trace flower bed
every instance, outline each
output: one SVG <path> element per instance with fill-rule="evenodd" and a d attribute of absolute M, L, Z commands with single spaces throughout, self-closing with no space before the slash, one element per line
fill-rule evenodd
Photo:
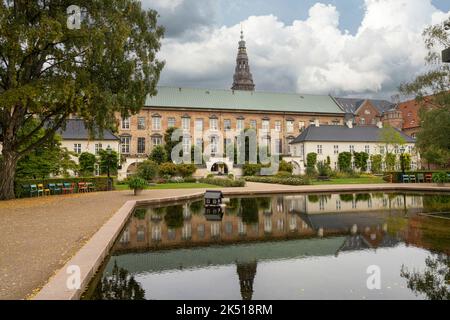
<path fill-rule="evenodd" d="M 203 178 L 198 181 L 201 183 L 215 185 L 225 187 L 244 187 L 245 185 L 245 180 L 243 179 L 238 179 L 234 180 L 226 178 Z"/>
<path fill-rule="evenodd" d="M 268 183 L 274 184 L 293 185 L 311 185 L 311 183 L 310 179 L 296 176 L 288 177 L 265 176 L 247 176 L 249 177 L 244 177 L 245 181 L 253 182 Z"/>

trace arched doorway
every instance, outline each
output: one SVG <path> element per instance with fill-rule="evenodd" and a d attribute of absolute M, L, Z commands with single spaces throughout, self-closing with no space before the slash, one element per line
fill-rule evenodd
<path fill-rule="evenodd" d="M 138 164 L 140 163 L 137 162 L 133 162 L 135 163 L 132 163 L 128 166 L 126 174 L 127 176 L 128 177 L 136 173 Z"/>
<path fill-rule="evenodd" d="M 214 163 L 211 168 L 211 172 L 220 175 L 225 175 L 229 173 L 228 167 L 225 163 L 221 162 L 216 162 L 218 163 Z"/>

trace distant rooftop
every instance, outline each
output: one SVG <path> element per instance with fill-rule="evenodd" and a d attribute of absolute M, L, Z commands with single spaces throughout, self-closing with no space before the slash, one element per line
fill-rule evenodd
<path fill-rule="evenodd" d="M 59 133 L 64 140 L 96 140 L 94 139 L 101 140 L 121 140 L 116 136 L 109 130 L 103 130 L 103 134 L 100 134 L 96 128 L 95 138 L 90 137 L 88 128 L 85 125 L 84 120 L 80 119 L 68 119 L 66 125 L 65 129 L 60 129 Z"/>
<path fill-rule="evenodd" d="M 313 113 L 344 114 L 333 98 L 327 95 L 316 95 L 293 93 L 277 93 L 257 91 L 222 90 L 212 89 L 181 88 L 175 87 L 158 87 L 158 93 L 156 96 L 147 98 L 145 106 L 150 107 L 156 107 L 160 108 L 169 107 L 189 108 L 198 109 L 221 109 L 237 111 L 240 110 L 248 111 Z"/>
<path fill-rule="evenodd" d="M 321 125 L 318 127 L 310 125 L 295 139 L 290 143 L 292 144 L 309 141 L 338 142 L 382 142 L 381 135 L 382 130 L 376 126 L 354 126 L 352 129 L 346 126 L 326 125 Z M 414 143 L 416 140 L 396 129 L 407 143 Z"/>
<path fill-rule="evenodd" d="M 335 98 L 343 110 L 347 113 L 354 114 L 357 110 L 366 100 L 370 102 L 381 114 L 384 112 L 394 109 L 396 105 L 393 103 L 386 100 L 369 99 L 353 98 Z"/>

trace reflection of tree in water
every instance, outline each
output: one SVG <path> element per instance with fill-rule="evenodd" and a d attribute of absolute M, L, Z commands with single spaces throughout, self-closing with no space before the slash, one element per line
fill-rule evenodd
<path fill-rule="evenodd" d="M 256 273 L 257 267 L 257 261 L 247 263 L 237 263 L 237 272 L 239 277 L 241 296 L 243 300 L 251 300 L 253 293 L 253 284 Z"/>
<path fill-rule="evenodd" d="M 195 201 L 191 203 L 190 202 L 189 208 L 190 212 L 195 215 L 200 214 L 202 213 L 203 205 L 203 201 L 201 200 L 197 201 Z"/>
<path fill-rule="evenodd" d="M 258 204 L 256 198 L 242 198 L 241 201 L 241 209 L 242 221 L 247 224 L 251 224 L 258 223 L 259 219 L 258 212 Z"/>
<path fill-rule="evenodd" d="M 147 210 L 144 208 L 139 208 L 135 209 L 134 213 L 134 217 L 135 217 L 140 220 L 144 220 L 146 215 Z"/>
<path fill-rule="evenodd" d="M 450 209 L 450 196 L 446 195 L 441 195 L 437 194 L 439 195 L 426 195 L 423 197 L 423 201 L 424 209 L 428 212 L 442 212 L 449 211 Z"/>
<path fill-rule="evenodd" d="M 430 300 L 450 300 L 450 292 L 449 288 L 450 284 L 450 257 L 444 254 L 438 254 L 438 255 L 426 257 L 426 268 L 424 272 L 409 271 L 405 266 L 402 266 L 401 277 L 406 278 L 408 288 L 415 292 L 417 294 L 424 294 Z"/>
<path fill-rule="evenodd" d="M 269 197 L 260 197 L 262 198 L 257 198 L 257 202 L 260 209 L 265 210 L 271 209 L 271 198 Z"/>
<path fill-rule="evenodd" d="M 165 216 L 164 217 L 165 222 L 167 226 L 167 227 L 176 229 L 177 228 L 181 228 L 183 225 L 184 220 L 183 215 L 183 208 L 180 204 L 175 206 L 171 206 L 167 207 Z"/>
<path fill-rule="evenodd" d="M 103 278 L 94 291 L 92 299 L 95 300 L 145 300 L 145 291 L 138 282 L 136 282 L 133 276 L 129 276 L 129 272 L 125 269 L 117 266 L 116 261 L 112 270 L 112 275 Z"/>

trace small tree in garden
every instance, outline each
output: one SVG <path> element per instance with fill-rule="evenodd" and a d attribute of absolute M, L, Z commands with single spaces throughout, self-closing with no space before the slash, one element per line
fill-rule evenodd
<path fill-rule="evenodd" d="M 109 154 L 107 150 L 99 150 L 99 157 L 100 155 L 99 163 L 101 174 L 107 174 L 108 170 L 108 166 L 109 167 L 109 171 L 111 175 L 113 175 L 117 174 L 118 165 L 119 161 L 119 156 L 117 152 L 111 150 Z"/>
<path fill-rule="evenodd" d="M 168 159 L 167 153 L 165 149 L 162 145 L 156 145 L 158 146 L 154 146 L 150 154 L 149 159 L 157 163 L 157 164 L 161 164 L 167 161 Z"/>
<path fill-rule="evenodd" d="M 176 175 L 177 173 L 177 165 L 171 162 L 167 162 L 162 164 L 159 166 L 159 175 L 165 177 L 163 176 L 167 176 L 171 177 Z"/>
<path fill-rule="evenodd" d="M 354 155 L 354 159 L 356 168 L 360 169 L 361 172 L 363 172 L 367 171 L 367 162 L 369 158 L 369 155 L 365 152 L 355 152 Z"/>
<path fill-rule="evenodd" d="M 152 180 L 157 176 L 158 172 L 158 167 L 157 163 L 151 160 L 147 160 L 143 162 L 138 164 L 137 171 L 137 176 L 147 181 L 151 181 Z"/>
<path fill-rule="evenodd" d="M 379 173 L 381 172 L 382 156 L 378 154 L 379 155 L 372 155 L 370 156 L 371 164 L 371 171 L 374 173 Z"/>
<path fill-rule="evenodd" d="M 315 153 L 309 153 L 307 154 L 307 158 L 306 171 L 307 175 L 312 175 L 316 174 L 316 168 L 317 158 L 317 154 Z"/>
<path fill-rule="evenodd" d="M 385 161 L 386 169 L 389 171 L 393 171 L 395 170 L 396 160 L 396 155 L 392 153 L 387 153 L 385 157 Z"/>
<path fill-rule="evenodd" d="M 352 154 L 349 152 L 343 152 L 338 154 L 338 162 L 339 170 L 343 172 L 350 172 L 351 170 L 351 166 Z"/>
<path fill-rule="evenodd" d="M 400 164 L 402 172 L 409 171 L 411 168 L 411 155 L 408 153 L 402 153 L 400 156 Z"/>
<path fill-rule="evenodd" d="M 95 167 L 96 159 L 95 155 L 91 153 L 87 152 L 82 152 L 79 157 L 79 161 L 80 175 L 83 176 L 89 176 L 93 175 Z"/>

